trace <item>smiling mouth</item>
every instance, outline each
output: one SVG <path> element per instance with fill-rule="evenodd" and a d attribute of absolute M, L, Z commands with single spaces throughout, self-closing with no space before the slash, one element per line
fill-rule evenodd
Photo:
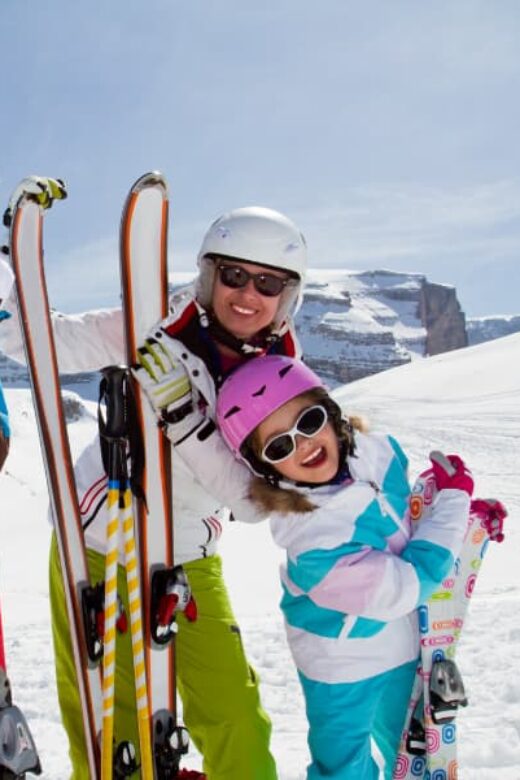
<path fill-rule="evenodd" d="M 232 304 L 231 307 L 234 312 L 241 315 L 245 315 L 250 316 L 256 314 L 256 310 L 254 309 L 244 307 L 236 304 Z"/>
<path fill-rule="evenodd" d="M 306 458 L 301 461 L 301 466 L 306 467 L 312 467 L 321 466 L 325 462 L 327 458 L 327 454 L 325 449 L 323 446 L 319 446 L 309 454 Z"/>

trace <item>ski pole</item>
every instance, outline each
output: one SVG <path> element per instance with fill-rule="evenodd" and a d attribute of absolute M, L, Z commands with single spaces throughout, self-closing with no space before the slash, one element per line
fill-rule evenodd
<path fill-rule="evenodd" d="M 117 599 L 117 571 L 120 530 L 119 521 L 119 484 L 109 477 L 107 532 L 106 530 L 107 546 L 105 564 L 104 632 L 103 679 L 103 715 L 102 738 L 102 780 L 111 780 L 113 771 L 114 696 L 115 690 L 116 623 Z"/>
<path fill-rule="evenodd" d="M 150 722 L 144 653 L 141 592 L 135 545 L 134 522 L 132 508 L 132 495 L 129 482 L 126 458 L 128 395 L 130 391 L 128 370 L 122 367 L 112 366 L 102 370 L 102 383 L 106 405 L 106 424 L 100 426 L 103 436 L 108 443 L 108 476 L 109 480 L 105 593 L 105 651 L 103 688 L 104 698 L 104 710 L 102 752 L 103 780 L 111 780 L 113 770 L 113 749 L 115 661 L 115 628 L 117 608 L 117 567 L 120 530 L 122 525 L 123 534 L 130 617 L 130 624 L 134 670 L 141 763 L 141 777 L 145 780 L 153 780 L 153 766 L 150 729 Z"/>

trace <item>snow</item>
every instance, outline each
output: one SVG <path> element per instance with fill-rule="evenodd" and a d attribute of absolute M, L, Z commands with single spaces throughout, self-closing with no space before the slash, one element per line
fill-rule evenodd
<path fill-rule="evenodd" d="M 374 427 L 394 433 L 410 456 L 412 476 L 425 466 L 429 450 L 437 448 L 461 454 L 474 472 L 477 495 L 498 497 L 508 506 L 507 537 L 503 545 L 491 545 L 477 586 L 458 655 L 471 703 L 459 716 L 461 780 L 518 780 L 520 776 L 520 623 L 520 582 L 517 571 L 520 558 L 520 489 L 517 470 L 520 459 L 520 375 L 518 368 L 520 333 L 481 345 L 414 362 L 335 390 L 335 396 L 351 410 L 363 413 Z M 28 718 L 41 755 L 44 779 L 63 780 L 69 776 L 66 739 L 60 724 L 53 665 L 47 575 L 50 528 L 47 521 L 47 496 L 29 391 L 9 388 L 6 393 L 13 424 L 12 450 L 4 473 L 0 475 L 4 532 L 0 560 L 0 584 L 9 669 L 15 700 Z M 271 542 L 267 526 L 231 526 L 226 529 L 222 546 L 226 578 L 250 660 L 260 674 L 264 705 L 273 720 L 273 748 L 281 780 L 303 780 L 308 759 L 303 701 L 286 645 L 278 606 L 279 590 L 277 573 L 280 555 Z M 77 453 L 91 435 L 95 424 L 93 403 L 85 403 L 86 414 L 69 426 L 73 450 Z M 200 769 L 200 758 L 193 749 L 185 765 Z"/>

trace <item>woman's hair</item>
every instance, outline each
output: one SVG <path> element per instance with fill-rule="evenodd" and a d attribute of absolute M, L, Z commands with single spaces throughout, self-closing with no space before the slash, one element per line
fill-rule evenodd
<path fill-rule="evenodd" d="M 301 513 L 309 512 L 316 508 L 308 497 L 293 489 L 279 487 L 280 475 L 274 466 L 261 459 L 261 443 L 257 427 L 245 441 L 241 449 L 241 453 L 251 465 L 257 475 L 251 482 L 249 497 L 266 511 L 287 514 L 292 512 Z M 339 441 L 342 466 L 347 456 L 354 454 L 355 447 L 354 436 L 354 430 L 367 431 L 367 424 L 363 418 L 356 416 L 346 418 L 337 403 L 331 399 L 325 388 L 316 388 L 297 396 L 313 404 L 320 404 L 325 408 Z"/>

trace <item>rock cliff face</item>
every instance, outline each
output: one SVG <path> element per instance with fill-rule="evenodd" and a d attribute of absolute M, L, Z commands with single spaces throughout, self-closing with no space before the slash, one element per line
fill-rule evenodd
<path fill-rule="evenodd" d="M 433 355 L 467 346 L 468 340 L 464 314 L 457 299 L 455 288 L 437 284 L 424 280 L 421 290 L 420 301 L 420 318 L 426 329 L 426 337 L 425 354 Z"/>
<path fill-rule="evenodd" d="M 297 317 L 297 327 L 307 362 L 332 385 L 344 383 L 402 364 L 416 358 L 465 346 L 467 342 L 464 318 L 454 288 L 428 282 L 424 276 L 417 274 L 405 274 L 381 270 L 369 272 L 329 271 L 310 272 L 302 307 Z"/>

